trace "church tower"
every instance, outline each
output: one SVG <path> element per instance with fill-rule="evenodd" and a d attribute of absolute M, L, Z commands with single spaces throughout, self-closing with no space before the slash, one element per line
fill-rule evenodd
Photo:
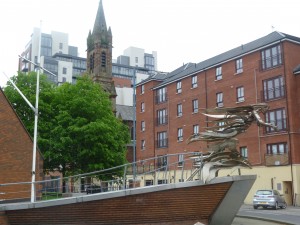
<path fill-rule="evenodd" d="M 105 17 L 102 2 L 102 0 L 100 0 L 96 17 L 93 29 L 94 30 L 89 32 L 87 40 L 87 72 L 91 75 L 94 82 L 100 84 L 106 92 L 110 94 L 110 98 L 112 102 L 113 110 L 114 112 L 116 109 L 116 96 L 117 96 L 114 84 L 112 77 L 112 35 L 111 28 L 107 29 Z"/>

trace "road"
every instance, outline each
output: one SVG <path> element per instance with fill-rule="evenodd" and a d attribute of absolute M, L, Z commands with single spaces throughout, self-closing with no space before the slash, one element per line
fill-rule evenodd
<path fill-rule="evenodd" d="M 278 224 L 276 225 L 282 224 L 280 225 L 287 224 L 300 225 L 300 207 L 295 207 L 289 206 L 285 209 L 271 210 L 273 209 L 262 209 L 260 208 L 256 210 L 253 209 L 252 205 L 243 205 L 240 209 L 237 215 L 237 216 L 233 222 L 232 225 L 249 225 L 254 224 L 269 225 L 274 224 L 272 225 Z M 257 220 L 257 218 L 259 220 L 259 224 Z M 276 222 L 271 222 L 273 221 L 278 221 Z M 255 219 L 254 221 L 251 219 Z"/>

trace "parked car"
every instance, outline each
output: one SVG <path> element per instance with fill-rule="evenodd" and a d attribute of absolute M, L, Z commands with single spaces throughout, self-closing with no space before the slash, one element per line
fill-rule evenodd
<path fill-rule="evenodd" d="M 99 193 L 103 190 L 101 190 L 101 186 L 95 185 L 96 184 L 91 184 L 89 185 L 85 185 L 85 190 L 87 194 L 90 194 Z"/>
<path fill-rule="evenodd" d="M 284 197 L 276 190 L 266 189 L 268 190 L 257 190 L 256 194 L 254 195 L 253 202 L 253 208 L 256 209 L 260 206 L 264 208 L 270 207 L 274 209 L 282 208 L 286 208 L 286 203 Z"/>

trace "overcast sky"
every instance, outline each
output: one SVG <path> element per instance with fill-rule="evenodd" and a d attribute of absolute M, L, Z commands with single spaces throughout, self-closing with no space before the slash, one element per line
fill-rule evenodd
<path fill-rule="evenodd" d="M 157 51 L 158 57 L 158 70 L 168 72 L 173 70 L 185 63 L 192 62 L 197 63 L 211 57 L 261 37 L 275 30 L 300 37 L 300 27 L 299 18 L 300 0 L 294 0 L 156 0 L 102 0 L 106 19 L 107 27 L 111 26 L 113 37 L 113 58 L 117 58 L 127 47 L 132 46 L 143 48 L 148 54 Z M 18 63 L 18 56 L 24 49 L 29 40 L 34 27 L 39 27 L 42 20 L 42 32 L 50 34 L 51 30 L 69 33 L 69 45 L 78 46 L 80 56 L 85 58 L 86 40 L 89 30 L 93 28 L 97 10 L 100 0 L 0 0 L 0 28 L 1 32 L 0 51 L 0 85 L 6 84 L 6 79 L 3 72 L 10 76 L 16 74 Z"/>

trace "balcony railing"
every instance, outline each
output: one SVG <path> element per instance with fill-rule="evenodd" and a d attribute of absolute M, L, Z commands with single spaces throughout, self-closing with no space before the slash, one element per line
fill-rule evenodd
<path fill-rule="evenodd" d="M 168 124 L 168 116 L 166 115 L 167 116 L 157 117 L 156 120 L 156 124 L 157 126 L 161 125 L 165 125 Z"/>
<path fill-rule="evenodd" d="M 156 95 L 155 98 L 155 100 L 156 104 L 163 103 L 163 102 L 167 102 L 168 101 L 168 97 L 166 92 L 165 94 Z"/>
<path fill-rule="evenodd" d="M 270 101 L 271 100 L 280 99 L 285 97 L 285 85 L 281 85 L 283 86 L 280 86 L 273 88 L 261 91 L 261 96 L 262 102 Z"/>
<path fill-rule="evenodd" d="M 157 144 L 157 146 L 156 144 L 157 148 L 164 148 L 168 147 L 168 138 L 166 138 L 164 139 L 156 140 Z"/>
<path fill-rule="evenodd" d="M 281 154 L 265 154 L 265 162 L 266 166 L 277 166 L 288 165 L 289 163 L 289 157 L 288 153 L 283 153 Z"/>
<path fill-rule="evenodd" d="M 282 132 L 287 130 L 287 120 L 286 118 L 282 118 L 284 119 L 273 121 L 267 121 L 267 122 L 275 125 L 276 127 L 277 125 L 277 130 L 273 129 L 275 128 L 269 127 L 265 127 L 265 133 L 269 133 Z"/>
<path fill-rule="evenodd" d="M 277 55 L 273 55 L 267 58 L 260 60 L 260 67 L 261 71 L 269 69 L 280 66 L 281 64 L 282 66 L 282 54 L 275 54 Z"/>

